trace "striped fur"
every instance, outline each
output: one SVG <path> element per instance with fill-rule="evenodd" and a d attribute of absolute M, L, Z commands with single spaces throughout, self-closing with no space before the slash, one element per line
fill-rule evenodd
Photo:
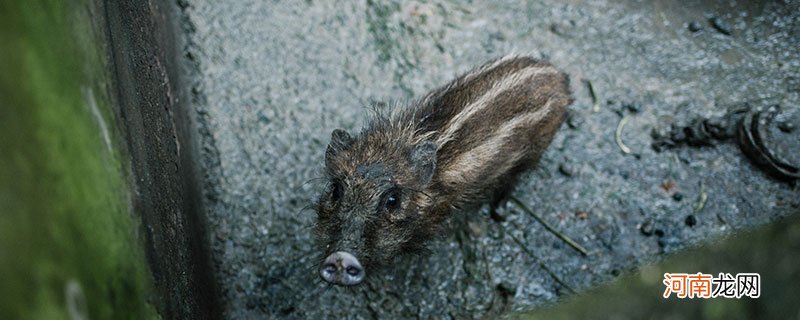
<path fill-rule="evenodd" d="M 529 57 L 511 55 L 491 62 L 466 73 L 404 108 L 395 108 L 389 116 L 376 115 L 358 137 L 351 137 L 342 131 L 335 132 L 326 155 L 326 169 L 332 188 L 321 196 L 317 206 L 319 216 L 316 233 L 325 255 L 335 251 L 349 251 L 365 265 L 379 265 L 381 261 L 389 261 L 401 254 L 418 250 L 435 234 L 442 222 L 457 208 L 470 208 L 488 202 L 495 206 L 510 192 L 518 176 L 535 165 L 560 125 L 566 108 L 572 101 L 566 76 L 549 64 Z M 397 208 L 386 206 L 386 200 L 389 195 L 402 200 Z M 356 238 L 352 233 L 354 224 L 360 228 Z"/>

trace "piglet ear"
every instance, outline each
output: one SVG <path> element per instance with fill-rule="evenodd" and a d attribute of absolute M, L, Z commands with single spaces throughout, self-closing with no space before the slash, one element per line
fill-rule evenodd
<path fill-rule="evenodd" d="M 342 151 L 348 148 L 353 142 L 353 138 L 345 130 L 341 129 L 334 129 L 331 134 L 331 139 L 327 149 L 325 157 L 326 159 L 326 163 L 329 164 L 332 160 L 337 155 Z"/>
<path fill-rule="evenodd" d="M 424 141 L 413 146 L 409 156 L 409 161 L 418 178 L 418 182 L 422 185 L 426 185 L 430 183 L 436 170 L 436 154 L 438 147 L 436 144 L 430 141 Z"/>

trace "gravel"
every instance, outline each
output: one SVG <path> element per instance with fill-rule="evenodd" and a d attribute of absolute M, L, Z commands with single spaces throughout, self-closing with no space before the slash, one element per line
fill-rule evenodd
<path fill-rule="evenodd" d="M 530 309 L 596 286 L 665 254 L 718 239 L 720 235 L 761 225 L 800 211 L 798 187 L 772 180 L 752 165 L 732 142 L 720 141 L 708 147 L 683 146 L 655 152 L 650 134 L 694 119 L 718 117 L 742 102 L 797 108 L 799 100 L 800 12 L 797 2 L 668 4 L 633 1 L 520 1 L 460 3 L 455 1 L 375 2 L 293 1 L 289 2 L 181 0 L 187 39 L 186 58 L 194 84 L 194 106 L 202 137 L 204 186 L 212 252 L 227 318 L 424 318 L 435 316 L 466 318 Z M 576 102 L 571 106 L 569 126 L 564 125 L 538 168 L 519 184 L 515 195 L 556 228 L 591 251 L 585 257 L 548 232 L 529 215 L 511 205 L 506 222 L 492 222 L 485 211 L 463 213 L 452 221 L 446 233 L 430 246 L 430 254 L 400 260 L 395 267 L 371 274 L 367 284 L 352 289 L 324 286 L 315 274 L 317 256 L 310 233 L 315 214 L 309 207 L 324 186 L 321 180 L 323 153 L 333 128 L 356 130 L 363 124 L 365 110 L 373 105 L 405 103 L 477 64 L 513 52 L 545 57 L 570 74 Z M 623 154 L 615 142 L 615 130 L 622 116 L 630 117 L 619 138 L 638 156 Z M 707 196 L 700 211 L 701 192 Z M 672 200 L 677 191 L 684 200 Z M 480 233 L 467 231 L 480 225 Z M 697 20 L 714 24 L 701 27 Z M 662 187 L 671 180 L 671 191 Z M 591 83 L 594 99 L 585 83 Z"/>

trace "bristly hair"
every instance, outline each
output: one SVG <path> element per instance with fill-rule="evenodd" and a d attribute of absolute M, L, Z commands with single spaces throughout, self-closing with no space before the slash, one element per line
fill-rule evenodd
<path fill-rule="evenodd" d="M 374 104 L 369 108 L 367 125 L 362 129 L 361 134 L 363 136 L 379 134 L 387 138 L 394 139 L 398 142 L 402 141 L 413 145 L 430 139 L 438 133 L 435 131 L 426 130 L 421 125 L 426 118 L 417 118 L 416 113 L 420 110 L 414 106 L 419 102 L 415 101 L 406 103 L 394 102 L 390 103 Z"/>

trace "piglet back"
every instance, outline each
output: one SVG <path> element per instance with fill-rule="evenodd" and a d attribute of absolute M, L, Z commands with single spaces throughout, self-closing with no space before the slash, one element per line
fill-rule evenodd
<path fill-rule="evenodd" d="M 507 56 L 479 67 L 460 76 L 448 84 L 431 92 L 407 110 L 405 122 L 416 123 L 418 133 L 428 136 L 438 145 L 436 181 L 431 192 L 442 194 L 444 201 L 464 202 L 471 198 L 481 202 L 484 195 L 490 194 L 523 171 L 535 165 L 562 122 L 566 108 L 572 101 L 567 76 L 548 63 L 525 56 Z"/>

